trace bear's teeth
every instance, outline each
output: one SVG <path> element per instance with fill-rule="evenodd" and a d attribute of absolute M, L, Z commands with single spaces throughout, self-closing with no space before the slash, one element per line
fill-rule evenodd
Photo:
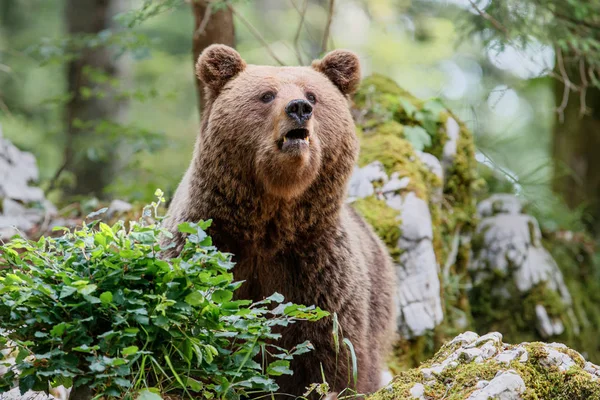
<path fill-rule="evenodd" d="M 287 138 L 285 135 L 283 138 L 283 142 L 284 144 L 287 140 Z"/>
<path fill-rule="evenodd" d="M 310 139 L 311 138 L 307 137 L 303 140 L 305 140 L 307 144 L 310 144 Z"/>

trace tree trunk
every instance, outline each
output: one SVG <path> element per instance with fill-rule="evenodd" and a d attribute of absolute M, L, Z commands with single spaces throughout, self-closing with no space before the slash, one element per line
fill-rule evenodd
<path fill-rule="evenodd" d="M 91 400 L 93 396 L 92 390 L 88 387 L 90 386 L 84 385 L 86 386 L 82 386 L 74 388 L 72 390 L 69 397 L 69 400 Z"/>
<path fill-rule="evenodd" d="M 581 108 L 580 93 L 571 91 L 564 113 L 564 118 L 561 123 L 559 115 L 555 124 L 553 137 L 554 179 L 554 190 L 563 196 L 567 204 L 572 208 L 583 206 L 589 218 L 584 221 L 596 236 L 600 235 L 600 89 L 589 87 L 587 91 L 585 103 L 589 111 L 585 115 L 581 115 Z M 567 71 L 571 79 L 576 85 L 580 85 L 579 64 L 566 65 Z M 556 105 L 560 105 L 563 101 L 564 85 L 556 81 L 555 86 Z"/>
<path fill-rule="evenodd" d="M 114 88 L 108 83 L 101 83 L 91 76 L 97 72 L 109 78 L 121 78 L 124 74 L 124 62 L 118 62 L 107 47 L 97 47 L 92 49 L 85 48 L 74 60 L 69 62 L 67 71 L 68 91 L 72 97 L 66 106 L 65 115 L 67 136 L 63 169 L 72 172 L 76 178 L 76 183 L 70 194 L 91 194 L 100 196 L 107 185 L 112 182 L 117 171 L 116 164 L 117 147 L 114 141 L 96 132 L 95 125 L 103 121 L 119 122 L 125 115 L 127 103 L 113 98 Z M 114 15 L 122 10 L 122 0 L 67 0 L 65 11 L 67 30 L 70 35 L 96 34 L 111 27 Z M 93 95 L 100 92 L 100 97 Z"/>
<path fill-rule="evenodd" d="M 224 44 L 233 47 L 235 46 L 235 41 L 233 17 L 232 11 L 226 8 L 213 12 L 210 8 L 210 0 L 193 0 L 192 7 L 195 22 L 194 26 L 193 43 L 193 58 L 194 72 L 196 62 L 202 51 L 211 44 Z M 196 76 L 196 83 L 198 103 L 198 109 L 201 114 L 204 102 L 204 88 L 200 81 Z"/>

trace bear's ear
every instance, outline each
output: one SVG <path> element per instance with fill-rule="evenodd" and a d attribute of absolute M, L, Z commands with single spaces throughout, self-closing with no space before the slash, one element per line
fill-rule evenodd
<path fill-rule="evenodd" d="M 344 95 L 351 94 L 357 89 L 360 82 L 360 76 L 361 76 L 359 59 L 355 53 L 345 50 L 335 50 L 325 55 L 323 59 L 313 61 L 312 66 L 314 69 L 326 75 L 339 89 Z"/>
<path fill-rule="evenodd" d="M 208 47 L 201 53 L 196 64 L 196 73 L 199 79 L 209 88 L 217 94 L 223 86 L 246 68 L 246 64 L 237 51 L 232 48 L 225 45 L 217 44 Z"/>

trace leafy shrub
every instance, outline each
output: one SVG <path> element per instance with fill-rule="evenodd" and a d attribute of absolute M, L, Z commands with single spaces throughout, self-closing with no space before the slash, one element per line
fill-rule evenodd
<path fill-rule="evenodd" d="M 278 390 L 272 377 L 290 373 L 289 362 L 292 357 L 311 350 L 311 343 L 305 342 L 288 351 L 273 344 L 280 336 L 272 329 L 302 320 L 317 320 L 328 314 L 317 308 L 283 303 L 283 296 L 275 294 L 260 302 L 233 299 L 234 292 L 242 283 L 233 280 L 231 254 L 219 252 L 205 232 L 211 221 L 183 224 L 178 228 L 189 236 L 181 255 L 171 260 L 160 259 L 159 236 L 168 233 L 156 222 L 143 222 L 151 216 L 158 222 L 157 211 L 163 192 L 157 191 L 160 200 L 144 211 L 145 218 L 126 227 L 123 221 L 112 226 L 96 221 L 56 238 L 43 237 L 35 243 L 18 238 L 0 247 L 0 326 L 7 331 L 0 339 L 1 347 L 10 347 L 17 361 L 0 380 L 0 391 L 10 390 L 16 378 L 22 393 L 30 389 L 48 390 L 49 385 L 92 389 L 97 396 L 130 398 L 139 393 L 145 398 L 157 398 L 161 394 L 174 392 L 184 396 L 235 398 L 245 394 Z"/>

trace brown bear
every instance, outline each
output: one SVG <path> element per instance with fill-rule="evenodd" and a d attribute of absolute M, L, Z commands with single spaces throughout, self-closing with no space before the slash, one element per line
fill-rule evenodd
<path fill-rule="evenodd" d="M 380 386 L 385 356 L 394 335 L 395 315 L 394 303 L 395 276 L 390 258 L 383 244 L 361 217 L 345 201 L 347 184 L 357 159 L 359 145 L 349 107 L 349 95 L 359 86 L 360 68 L 357 56 L 349 51 L 335 50 L 308 67 L 282 67 L 247 65 L 236 51 L 224 45 L 213 45 L 204 50 L 197 62 L 197 74 L 206 87 L 206 104 L 192 162 L 174 196 L 165 224 L 174 235 L 177 246 L 169 251 L 175 256 L 186 239 L 176 229 L 181 222 L 213 219 L 209 232 L 217 248 L 235 254 L 234 277 L 245 282 L 238 291 L 238 297 L 258 301 L 276 292 L 283 294 L 287 301 L 307 305 L 315 305 L 337 315 L 343 336 L 352 342 L 357 360 L 358 379 L 354 388 L 351 359 L 343 343 L 337 355 L 333 340 L 331 319 L 293 324 L 284 329 L 279 345 L 287 349 L 308 339 L 314 345 L 315 351 L 296 357 L 292 363 L 293 376 L 283 376 L 278 381 L 281 393 L 301 396 L 310 384 L 322 382 L 321 366 L 332 391 L 340 391 L 349 386 L 361 393 L 375 392 Z"/>

